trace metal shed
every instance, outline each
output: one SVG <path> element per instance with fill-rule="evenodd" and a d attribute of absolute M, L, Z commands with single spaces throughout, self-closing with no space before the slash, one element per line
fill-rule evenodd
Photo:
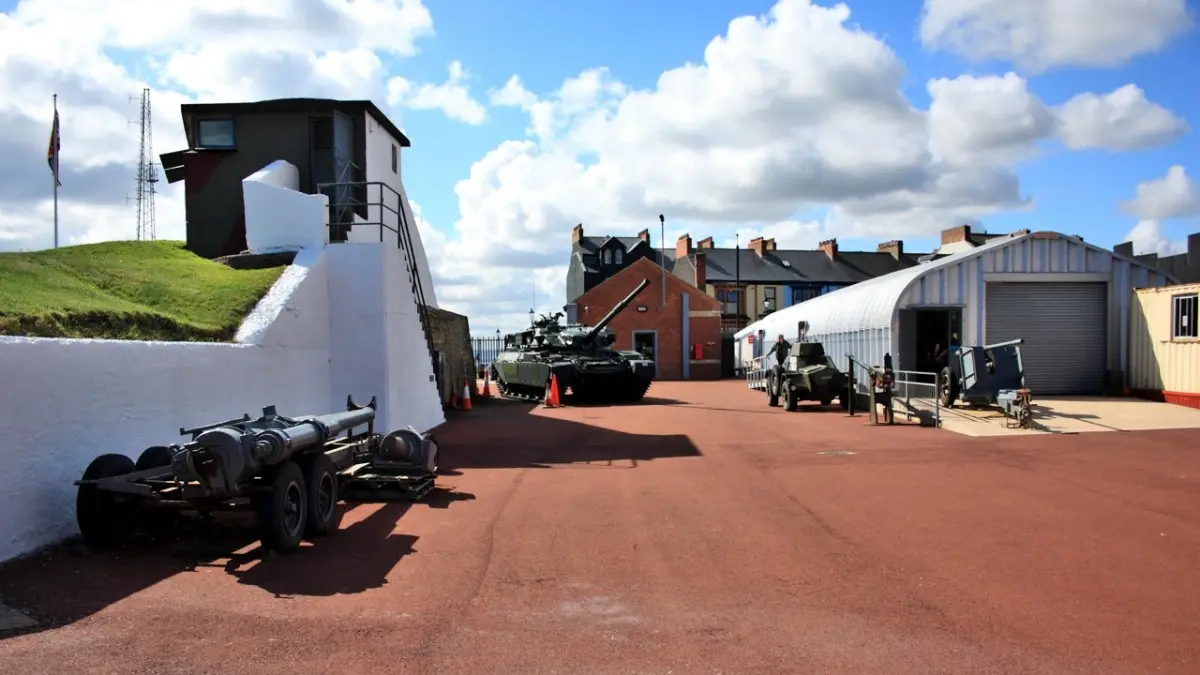
<path fill-rule="evenodd" d="M 849 354 L 869 364 L 882 365 L 884 353 L 891 353 L 897 370 L 934 371 L 934 362 L 923 355 L 949 344 L 987 344 L 1023 337 L 1027 386 L 1042 394 L 1099 394 L 1107 384 L 1123 385 L 1127 352 L 1129 307 L 1133 288 L 1165 286 L 1174 280 L 1144 263 L 1086 243 L 1080 238 L 1058 233 L 1021 231 L 955 254 L 854 285 L 776 312 L 736 333 L 739 359 L 744 368 L 777 333 L 795 340 L 800 320 L 808 323 L 806 340 L 823 342 L 827 353 L 842 363 Z"/>

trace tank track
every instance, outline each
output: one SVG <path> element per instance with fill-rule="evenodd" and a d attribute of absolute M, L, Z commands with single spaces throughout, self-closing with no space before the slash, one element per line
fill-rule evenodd
<path fill-rule="evenodd" d="M 653 383 L 653 379 L 643 382 L 629 382 L 624 389 L 606 396 L 600 393 L 601 390 L 580 392 L 571 396 L 562 396 L 567 400 L 576 400 L 580 402 L 597 404 L 627 402 L 638 402 L 642 400 Z M 544 393 L 534 393 L 533 388 L 519 385 L 513 386 L 497 380 L 496 385 L 501 397 L 512 400 L 540 403 L 544 401 Z"/>
<path fill-rule="evenodd" d="M 520 389 L 515 388 L 499 380 L 496 382 L 498 391 L 502 397 L 507 399 L 539 403 L 543 401 L 544 394 L 540 395 L 534 394 L 530 392 L 522 391 L 523 387 Z"/>

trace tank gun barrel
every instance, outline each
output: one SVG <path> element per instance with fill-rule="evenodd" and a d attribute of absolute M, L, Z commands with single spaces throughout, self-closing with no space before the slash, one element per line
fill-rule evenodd
<path fill-rule="evenodd" d="M 628 295 L 610 310 L 584 337 L 584 342 L 590 342 L 619 314 L 650 284 L 649 279 L 643 279 L 641 283 Z"/>

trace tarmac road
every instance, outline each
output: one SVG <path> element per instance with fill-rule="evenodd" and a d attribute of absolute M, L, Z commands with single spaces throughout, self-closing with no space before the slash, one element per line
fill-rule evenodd
<path fill-rule="evenodd" d="M 47 622 L 41 629 L 0 640 L 0 670 L 17 675 L 60 673 L 252 674 L 561 673 L 1078 674 L 1200 673 L 1200 455 L 1191 432 L 1096 433 L 1076 436 L 972 438 L 916 427 L 872 428 L 838 410 L 783 413 L 735 382 L 655 384 L 643 406 L 546 410 L 513 403 L 480 404 L 438 433 L 450 472 L 426 505 L 361 505 L 350 510 L 340 532 L 295 555 L 263 560 L 236 528 L 200 532 L 171 543 L 147 543 L 119 554 L 87 554 L 77 544 L 0 569 L 0 599 Z"/>

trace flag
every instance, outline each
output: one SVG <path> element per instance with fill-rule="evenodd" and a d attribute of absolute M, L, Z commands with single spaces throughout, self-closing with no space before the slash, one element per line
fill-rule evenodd
<path fill-rule="evenodd" d="M 54 117 L 47 155 L 48 164 L 54 176 L 57 186 L 61 187 L 61 183 L 59 179 L 59 152 L 61 148 L 60 135 L 60 123 L 58 111 L 55 110 Z"/>

